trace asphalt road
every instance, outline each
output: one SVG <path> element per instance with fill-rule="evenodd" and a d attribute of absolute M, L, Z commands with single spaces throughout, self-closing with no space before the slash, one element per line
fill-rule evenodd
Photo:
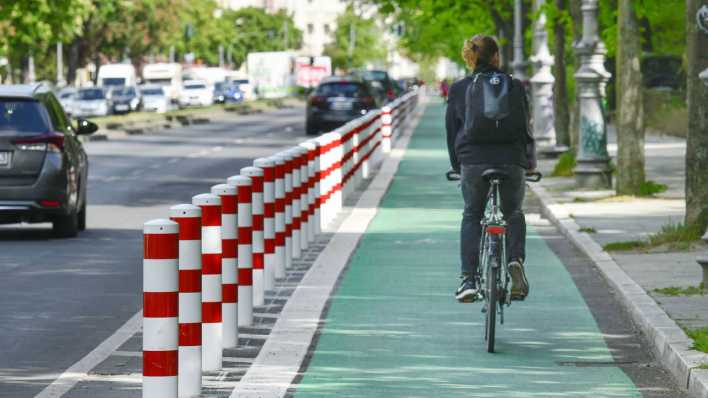
<path fill-rule="evenodd" d="M 155 134 L 122 138 L 85 144 L 90 159 L 88 229 L 73 239 L 51 239 L 50 224 L 0 226 L 0 397 L 33 397 L 70 366 L 87 354 L 114 332 L 141 308 L 142 270 L 142 224 L 149 219 L 168 217 L 168 207 L 180 203 L 189 203 L 193 195 L 209 191 L 210 187 L 239 172 L 240 168 L 251 165 L 254 158 L 269 155 L 305 139 L 303 106 L 261 114 L 245 116 L 235 115 L 206 124 L 168 130 Z"/>

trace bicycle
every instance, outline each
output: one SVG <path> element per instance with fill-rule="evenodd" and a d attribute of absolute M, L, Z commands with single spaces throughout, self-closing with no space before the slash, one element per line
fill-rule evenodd
<path fill-rule="evenodd" d="M 477 299 L 484 302 L 482 312 L 486 314 L 485 319 L 485 340 L 487 344 L 487 352 L 494 353 L 496 317 L 499 314 L 500 324 L 504 324 L 504 303 L 508 307 L 512 303 L 510 288 L 511 277 L 508 267 L 506 247 L 506 224 L 501 209 L 500 185 L 507 175 L 505 171 L 501 169 L 489 168 L 482 173 L 482 177 L 487 179 L 490 185 L 486 202 L 484 215 L 481 221 L 481 235 L 479 255 L 479 266 L 474 276 L 476 284 L 480 287 Z M 542 177 L 541 172 L 534 172 L 526 175 L 526 182 L 538 182 Z M 453 171 L 447 171 L 446 176 L 449 181 L 460 181 L 460 175 Z M 479 272 L 483 268 L 484 272 Z"/>

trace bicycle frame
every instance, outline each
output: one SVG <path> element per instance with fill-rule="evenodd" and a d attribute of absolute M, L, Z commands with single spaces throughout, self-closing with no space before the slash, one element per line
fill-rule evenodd
<path fill-rule="evenodd" d="M 496 273 L 497 278 L 496 282 L 498 295 L 507 306 L 511 304 L 509 290 L 510 276 L 508 272 L 506 240 L 506 228 L 507 224 L 501 210 L 500 180 L 490 180 L 490 188 L 488 192 L 484 215 L 480 223 L 481 228 L 480 255 L 480 266 L 477 272 L 478 286 L 488 287 L 481 290 L 485 303 L 489 302 L 489 290 L 487 282 L 490 266 L 502 270 Z M 497 307 L 500 317 L 500 323 L 503 324 L 503 305 Z M 488 303 L 484 305 L 483 312 L 487 310 Z"/>

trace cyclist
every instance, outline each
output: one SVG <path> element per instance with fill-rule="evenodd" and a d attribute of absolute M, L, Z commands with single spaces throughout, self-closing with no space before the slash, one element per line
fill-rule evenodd
<path fill-rule="evenodd" d="M 525 174 L 534 172 L 536 167 L 535 143 L 529 126 L 527 97 L 522 83 L 517 79 L 512 79 L 509 93 L 509 104 L 521 104 L 524 110 L 516 113 L 522 115 L 524 130 L 515 135 L 514 142 L 506 144 L 474 144 L 463 130 L 465 119 L 467 89 L 478 73 L 502 72 L 499 68 L 499 46 L 492 36 L 476 35 L 465 41 L 462 50 L 462 57 L 473 73 L 453 84 L 449 91 L 446 115 L 447 145 L 452 169 L 461 174 L 461 186 L 465 205 L 460 234 L 462 282 L 454 295 L 459 302 L 471 302 L 476 299 L 478 291 L 474 276 L 478 272 L 479 260 L 479 248 L 481 231 L 480 222 L 484 212 L 489 185 L 481 173 L 490 168 L 503 169 L 507 175 L 501 186 L 502 211 L 507 222 L 508 264 L 512 280 L 511 297 L 515 300 L 522 300 L 528 295 L 529 287 L 524 270 L 526 225 L 522 207 L 525 191 Z"/>

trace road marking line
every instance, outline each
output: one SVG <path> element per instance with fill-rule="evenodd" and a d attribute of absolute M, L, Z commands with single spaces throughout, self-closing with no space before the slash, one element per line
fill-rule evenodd
<path fill-rule="evenodd" d="M 71 366 L 49 385 L 42 390 L 35 398 L 58 398 L 63 396 L 81 380 L 88 378 L 87 373 L 107 358 L 136 333 L 140 330 L 142 323 L 142 310 L 134 315 L 112 335 L 105 340 L 87 355 Z"/>

